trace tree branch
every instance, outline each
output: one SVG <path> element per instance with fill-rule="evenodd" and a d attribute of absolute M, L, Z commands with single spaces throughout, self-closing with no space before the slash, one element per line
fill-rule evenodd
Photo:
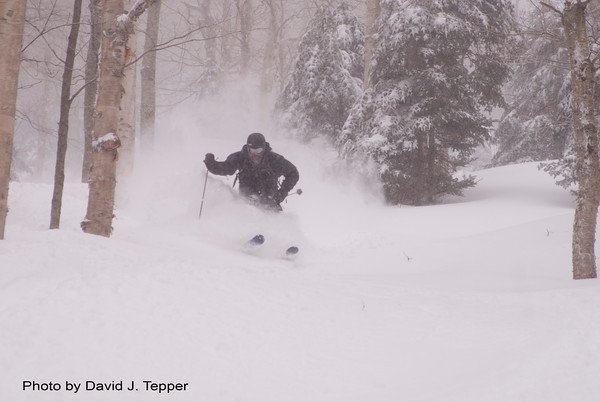
<path fill-rule="evenodd" d="M 196 42 L 200 42 L 209 40 L 222 38 L 231 35 L 231 33 L 198 39 L 189 39 L 184 41 L 173 43 L 171 43 L 178 39 L 182 39 L 188 36 L 192 33 L 205 27 L 201 27 L 185 34 L 177 37 L 172 38 L 165 42 L 157 45 L 151 49 L 147 50 L 130 62 L 125 65 L 126 68 L 138 62 L 145 55 L 152 52 L 156 52 L 167 49 L 173 47 L 177 47 L 187 43 Z"/>
<path fill-rule="evenodd" d="M 88 82 L 87 82 L 83 85 L 76 91 L 73 94 L 70 98 L 69 101 L 70 103 L 73 102 L 76 97 L 88 86 L 97 81 L 97 78 L 94 78 L 94 79 Z"/>
<path fill-rule="evenodd" d="M 563 14 L 559 10 L 552 6 L 542 1 L 540 4 L 546 7 L 560 15 L 562 17 Z"/>
<path fill-rule="evenodd" d="M 42 31 L 37 30 L 39 32 L 37 36 L 30 41 L 27 45 L 22 48 L 21 52 L 25 52 L 29 46 L 30 46 L 40 38 L 46 34 L 50 32 L 61 28 L 68 27 L 72 26 L 74 24 L 68 23 L 60 25 L 58 25 L 47 29 L 44 27 Z M 79 25 L 85 25 L 84 23 L 80 23 Z"/>

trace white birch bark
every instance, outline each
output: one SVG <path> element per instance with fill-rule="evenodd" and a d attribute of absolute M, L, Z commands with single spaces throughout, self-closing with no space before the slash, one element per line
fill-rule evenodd
<path fill-rule="evenodd" d="M 134 23 L 145 10 L 152 4 L 154 0 L 139 0 L 134 7 L 128 14 L 124 14 L 124 0 L 104 0 L 102 11 L 102 38 L 98 84 L 98 92 L 94 118 L 93 145 L 94 150 L 89 181 L 89 193 L 86 217 L 81 226 L 84 232 L 109 237 L 112 231 L 116 182 L 116 168 L 118 153 L 118 148 L 122 145 L 117 135 L 119 120 L 119 112 L 123 90 L 123 78 L 126 55 L 126 44 Z"/>
<path fill-rule="evenodd" d="M 119 118 L 119 124 L 117 134 L 121 142 L 117 168 L 118 176 L 121 177 L 130 175 L 133 169 L 135 152 L 135 145 L 136 95 L 137 64 L 132 64 L 124 68 L 123 87 L 124 91 L 121 102 L 121 108 Z M 135 55 L 137 40 L 137 35 L 133 29 L 128 38 L 125 50 L 125 65 L 129 64 L 135 59 Z M 135 4 L 136 0 L 126 0 L 126 9 L 129 10 Z"/>
<path fill-rule="evenodd" d="M 85 72 L 85 79 L 86 85 L 84 96 L 84 152 L 82 166 L 82 182 L 86 183 L 88 182 L 93 150 L 92 149 L 93 115 L 97 92 L 97 77 L 98 71 L 99 51 L 102 34 L 101 17 L 101 6 L 102 0 L 90 0 L 89 4 L 91 29 L 87 52 Z"/>
<path fill-rule="evenodd" d="M 144 47 L 144 54 L 142 62 L 141 75 L 141 93 L 140 140 L 143 149 L 151 149 L 154 141 L 155 129 L 156 103 L 156 52 L 152 50 L 156 47 L 158 39 L 160 15 L 160 11 L 162 0 L 157 0 L 148 10 L 147 22 Z"/>
<path fill-rule="evenodd" d="M 0 239 L 4 239 L 6 220 L 8 209 L 8 197 L 14 133 L 17 93 L 20 61 L 26 6 L 26 0 L 0 0 Z"/>
<path fill-rule="evenodd" d="M 600 200 L 600 165 L 598 157 L 598 137 L 594 98 L 595 76 L 596 70 L 590 57 L 590 45 L 586 27 L 586 12 L 587 0 L 577 2 L 565 2 L 565 6 L 562 16 L 570 59 L 572 99 L 571 103 L 575 136 L 574 143 L 576 154 L 576 174 L 579 185 L 573 231 L 572 249 L 573 279 L 596 278 L 595 245 L 595 238 L 598 207 Z"/>
<path fill-rule="evenodd" d="M 376 45 L 375 37 L 376 31 L 376 21 L 380 13 L 380 0 L 367 0 L 367 9 L 365 25 L 366 29 L 364 52 L 364 64 L 363 87 L 364 90 L 368 89 L 370 85 L 370 71 Z"/>

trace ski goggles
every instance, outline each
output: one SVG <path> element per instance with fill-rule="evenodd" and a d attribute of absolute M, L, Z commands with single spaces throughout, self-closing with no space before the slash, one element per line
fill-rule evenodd
<path fill-rule="evenodd" d="M 265 149 L 261 147 L 259 148 L 254 148 L 248 147 L 250 153 L 256 155 L 261 154 L 264 150 Z"/>

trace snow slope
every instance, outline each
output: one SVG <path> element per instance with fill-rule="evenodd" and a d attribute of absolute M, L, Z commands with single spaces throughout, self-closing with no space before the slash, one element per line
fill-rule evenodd
<path fill-rule="evenodd" d="M 600 399 L 600 288 L 596 280 L 571 281 L 570 252 L 573 199 L 533 164 L 515 165 L 476 172 L 481 182 L 464 197 L 429 207 L 387 207 L 357 179 L 335 167 L 333 155 L 321 144 L 304 145 L 278 137 L 244 108 L 242 99 L 236 111 L 196 107 L 197 114 L 184 109 L 162 119 L 162 135 L 152 155 L 139 155 L 134 176 L 120 183 L 114 235 L 109 239 L 82 234 L 78 226 L 85 214 L 87 188 L 73 181 L 66 186 L 61 230 L 47 231 L 52 186 L 38 183 L 12 183 L 7 238 L 0 245 L 0 401 L 324 401 L 463 401 L 596 401 Z M 290 197 L 282 215 L 265 214 L 236 200 L 231 189 L 232 178 L 210 177 L 202 219 L 198 219 L 204 173 L 201 161 L 205 152 L 214 152 L 221 160 L 241 146 L 247 133 L 262 130 L 275 148 L 299 166 L 304 195 Z M 65 382 L 136 382 L 139 391 L 65 391 Z M 259 256 L 242 253 L 241 242 L 260 231 L 268 238 Z M 144 389 L 143 381 L 188 383 L 187 390 L 162 393 Z M 22 391 L 22 380 L 63 384 L 60 391 Z M 293 262 L 277 258 L 290 242 L 301 245 L 301 256 Z"/>

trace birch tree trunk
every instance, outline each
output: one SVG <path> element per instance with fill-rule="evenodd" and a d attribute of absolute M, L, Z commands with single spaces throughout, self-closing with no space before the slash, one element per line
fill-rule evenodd
<path fill-rule="evenodd" d="M 82 182 L 86 183 L 88 182 L 92 156 L 92 143 L 93 121 L 94 108 L 97 92 L 97 80 L 99 53 L 102 33 L 101 20 L 101 0 L 89 0 L 91 31 L 88 47 L 85 71 L 85 82 L 88 83 L 85 89 L 84 98 L 84 151 L 82 169 Z"/>
<path fill-rule="evenodd" d="M 0 0 L 0 239 L 4 239 L 6 220 L 8 209 L 8 197 L 13 144 L 15 120 L 17 91 L 21 51 L 26 8 L 26 0 Z"/>
<path fill-rule="evenodd" d="M 144 54 L 142 62 L 141 75 L 141 116 L 140 127 L 141 131 L 140 136 L 141 144 L 144 149 L 151 149 L 154 141 L 155 129 L 156 103 L 156 52 L 152 50 L 156 47 L 158 39 L 160 15 L 160 11 L 162 0 L 157 0 L 148 10 L 146 34 L 144 48 Z"/>
<path fill-rule="evenodd" d="M 82 0 L 74 0 L 72 23 L 68 40 L 68 45 L 62 81 L 60 112 L 55 170 L 53 196 L 51 204 L 51 210 L 50 229 L 58 229 L 60 225 L 60 221 L 65 174 L 65 163 L 67 148 L 69 125 L 69 116 L 72 102 L 71 98 L 71 88 L 78 36 L 81 18 Z"/>
<path fill-rule="evenodd" d="M 128 65 L 124 70 L 123 84 L 124 92 L 121 102 L 121 106 L 118 130 L 117 134 L 122 144 L 118 161 L 118 177 L 130 176 L 134 165 L 135 143 L 136 100 L 136 83 L 137 73 L 136 64 Z M 125 65 L 131 63 L 135 58 L 137 36 L 133 29 L 128 38 L 125 50 Z M 136 0 L 126 0 L 128 10 L 134 5 Z"/>
<path fill-rule="evenodd" d="M 370 85 L 370 69 L 374 54 L 376 44 L 375 40 L 376 28 L 376 21 L 380 13 L 380 0 L 367 0 L 366 27 L 366 31 L 364 51 L 364 64 L 363 87 L 364 90 L 368 89 Z"/>
<path fill-rule="evenodd" d="M 574 144 L 576 155 L 576 174 L 579 185 L 574 223 L 572 244 L 573 278 L 578 279 L 597 278 L 594 248 L 598 208 L 600 200 L 600 178 L 598 152 L 598 137 L 594 98 L 595 76 L 595 68 L 590 57 L 590 46 L 586 26 L 586 7 L 588 2 L 572 2 L 566 1 L 562 17 L 570 59 L 572 98 L 571 102 L 575 135 Z"/>
<path fill-rule="evenodd" d="M 102 10 L 102 37 L 98 83 L 98 92 L 94 118 L 92 166 L 89 179 L 89 194 L 86 218 L 81 224 L 83 232 L 109 237 L 111 233 L 113 216 L 116 181 L 116 166 L 119 148 L 121 144 L 117 133 L 119 121 L 119 112 L 123 90 L 123 77 L 125 65 L 127 40 L 135 22 L 154 0 L 144 0 L 137 2 L 135 8 L 124 14 L 124 0 L 104 0 Z"/>

